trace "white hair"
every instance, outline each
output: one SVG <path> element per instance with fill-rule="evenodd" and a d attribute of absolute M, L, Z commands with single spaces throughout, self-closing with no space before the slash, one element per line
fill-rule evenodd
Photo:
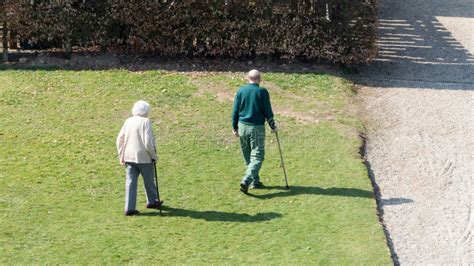
<path fill-rule="evenodd" d="M 247 77 L 250 82 L 259 82 L 261 77 L 261 75 L 259 71 L 255 69 L 252 69 L 254 70 L 249 71 Z"/>
<path fill-rule="evenodd" d="M 150 111 L 150 104 L 142 100 L 138 100 L 134 105 L 132 109 L 132 115 L 134 116 L 138 116 L 147 117 Z"/>

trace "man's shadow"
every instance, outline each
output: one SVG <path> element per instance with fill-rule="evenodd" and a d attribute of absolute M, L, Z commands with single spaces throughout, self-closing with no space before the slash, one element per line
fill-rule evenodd
<path fill-rule="evenodd" d="M 374 198 L 373 192 L 365 190 L 353 188 L 339 188 L 335 187 L 327 188 L 314 187 L 294 186 L 290 186 L 288 190 L 283 186 L 266 186 L 263 188 L 257 190 L 277 190 L 279 191 L 267 194 L 260 195 L 258 194 L 248 193 L 249 196 L 259 199 L 271 199 L 281 197 L 285 197 L 301 195 L 319 195 L 334 196 L 351 197 Z"/>
<path fill-rule="evenodd" d="M 260 222 L 267 221 L 282 217 L 282 215 L 278 213 L 272 212 L 259 213 L 255 215 L 251 215 L 243 213 L 236 213 L 216 211 L 199 211 L 183 209 L 179 208 L 175 208 L 167 206 L 163 206 L 162 209 L 163 213 L 162 216 L 171 217 L 187 217 L 195 219 L 201 219 L 206 221 L 217 222 L 241 222 L 245 223 L 250 222 Z M 151 212 L 149 213 L 142 213 L 138 216 L 158 216 L 161 214 L 158 212 Z"/>
<path fill-rule="evenodd" d="M 291 186 L 287 189 L 286 187 L 282 186 L 266 186 L 258 191 L 269 190 L 279 190 L 276 192 L 260 195 L 251 193 L 249 191 L 248 195 L 255 198 L 260 199 L 271 199 L 281 197 L 285 197 L 301 195 L 305 194 L 308 195 L 318 195 L 335 196 L 354 197 L 373 198 L 373 192 L 370 191 L 352 188 L 334 188 L 336 187 L 328 188 L 313 187 L 295 186 Z M 255 192 L 258 190 L 254 190 Z"/>
<path fill-rule="evenodd" d="M 266 194 L 261 195 L 255 194 L 249 192 L 248 195 L 255 198 L 264 200 L 267 199 L 271 199 L 281 197 L 285 197 L 303 195 L 322 195 L 329 196 L 348 197 L 371 198 L 375 198 L 373 191 L 364 190 L 355 188 L 340 188 L 334 187 L 328 188 L 312 187 L 296 186 L 292 186 L 288 189 L 283 186 L 266 186 L 260 190 L 277 190 L 277 192 Z M 382 202 L 385 205 L 398 205 L 408 203 L 413 203 L 414 201 L 410 199 L 402 198 L 392 198 L 388 199 L 383 199 Z"/>

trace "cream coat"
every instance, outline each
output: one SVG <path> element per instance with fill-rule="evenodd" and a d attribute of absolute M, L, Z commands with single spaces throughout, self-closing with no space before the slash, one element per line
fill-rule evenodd
<path fill-rule="evenodd" d="M 124 123 L 117 138 L 116 142 L 119 158 L 121 162 L 146 163 L 151 163 L 153 158 L 156 162 L 158 159 L 156 152 L 155 138 L 153 134 L 151 122 L 148 118 L 139 116 L 134 116 L 127 119 Z"/>

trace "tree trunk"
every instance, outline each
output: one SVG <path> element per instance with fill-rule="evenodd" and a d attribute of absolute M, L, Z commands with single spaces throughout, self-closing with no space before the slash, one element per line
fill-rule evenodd
<path fill-rule="evenodd" d="M 72 49 L 71 40 L 70 38 L 66 38 L 64 45 L 65 52 L 65 56 L 67 59 L 71 59 L 72 55 Z"/>
<path fill-rule="evenodd" d="M 9 39 L 9 49 L 18 49 L 17 39 L 17 35 L 14 31 L 10 30 Z"/>
<path fill-rule="evenodd" d="M 69 36 L 71 30 L 72 31 L 71 15 L 72 15 L 72 0 L 66 0 L 64 1 L 65 7 L 65 9 L 68 15 L 66 23 L 67 26 L 65 27 L 69 28 L 69 32 L 65 35 L 67 35 L 64 41 L 65 56 L 67 59 L 71 59 L 72 57 L 72 36 Z"/>
<path fill-rule="evenodd" d="M 9 58 L 8 49 L 9 42 L 8 37 L 8 31 L 6 18 L 4 18 L 2 25 L 2 38 L 3 56 L 3 62 L 8 62 Z"/>

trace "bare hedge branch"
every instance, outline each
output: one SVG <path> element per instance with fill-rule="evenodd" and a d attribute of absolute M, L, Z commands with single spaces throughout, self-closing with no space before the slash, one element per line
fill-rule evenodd
<path fill-rule="evenodd" d="M 376 55 L 377 0 L 209 0 L 113 0 L 95 1 L 89 0 L 25 1 L 5 0 L 10 27 L 23 38 L 35 42 L 48 42 L 52 45 L 63 46 L 69 41 L 76 46 L 100 45 L 104 47 L 119 47 L 131 53 L 152 54 L 167 56 L 195 56 L 245 58 L 259 55 L 286 58 L 323 59 L 339 63 L 356 63 L 367 62 Z"/>

